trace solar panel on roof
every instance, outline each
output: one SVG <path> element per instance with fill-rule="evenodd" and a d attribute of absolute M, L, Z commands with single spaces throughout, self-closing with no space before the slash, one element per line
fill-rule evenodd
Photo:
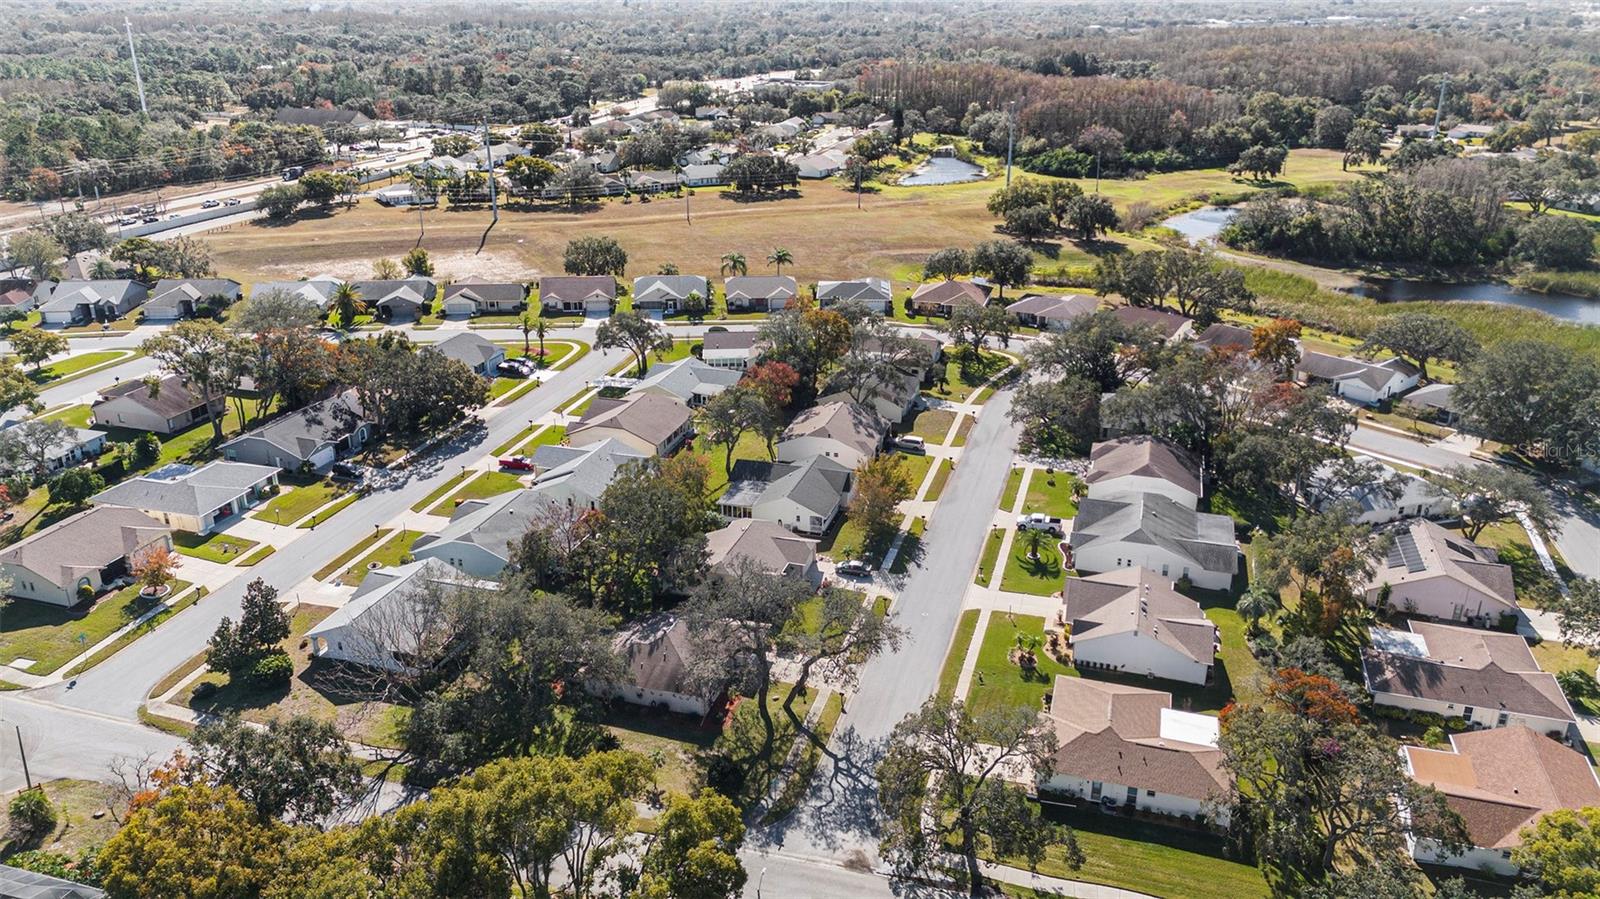
<path fill-rule="evenodd" d="M 1410 573 L 1417 573 L 1426 569 L 1412 534 L 1408 531 L 1396 534 L 1387 556 L 1387 566 L 1393 568 L 1404 565 Z"/>

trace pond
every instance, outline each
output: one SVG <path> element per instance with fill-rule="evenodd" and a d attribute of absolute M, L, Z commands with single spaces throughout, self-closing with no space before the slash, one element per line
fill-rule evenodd
<path fill-rule="evenodd" d="M 985 176 L 985 170 L 980 166 L 951 157 L 935 157 L 929 159 L 919 166 L 910 174 L 900 179 L 899 184 L 903 186 L 920 186 L 950 184 L 978 180 Z"/>
<path fill-rule="evenodd" d="M 1556 318 L 1587 325 L 1600 325 L 1600 301 L 1569 294 L 1532 292 L 1499 282 L 1451 283 L 1400 279 L 1363 279 L 1361 286 L 1353 288 L 1348 292 L 1373 299 L 1379 303 L 1413 301 L 1481 302 L 1509 305 L 1542 311 Z"/>
<path fill-rule="evenodd" d="M 1225 207 L 1205 206 L 1198 209 L 1171 217 L 1161 222 L 1162 225 L 1176 231 L 1191 243 L 1215 240 L 1220 232 L 1237 214 L 1237 209 Z"/>

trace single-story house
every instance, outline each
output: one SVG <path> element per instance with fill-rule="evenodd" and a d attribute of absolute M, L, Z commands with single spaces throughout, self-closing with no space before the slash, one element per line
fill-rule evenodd
<path fill-rule="evenodd" d="M 316 304 L 318 308 L 325 312 L 329 311 L 334 293 L 343 282 L 339 279 L 323 275 L 300 281 L 279 281 L 257 282 L 252 286 L 251 293 L 252 298 L 260 297 L 272 292 L 281 292 L 302 297 Z"/>
<path fill-rule="evenodd" d="M 796 166 L 798 177 L 804 179 L 826 179 L 840 172 L 844 167 L 846 159 L 842 153 L 830 152 L 793 158 L 789 160 Z"/>
<path fill-rule="evenodd" d="M 363 302 L 381 319 L 392 321 L 414 320 L 431 312 L 438 292 L 436 282 L 429 277 L 413 276 L 405 279 L 356 281 L 352 285 Z"/>
<path fill-rule="evenodd" d="M 1056 676 L 1046 722 L 1054 728 L 1058 745 L 1051 776 L 1040 785 L 1041 791 L 1067 795 L 1090 804 L 1106 803 L 1176 817 L 1205 818 L 1226 829 L 1230 818 L 1231 779 L 1223 767 L 1218 717 L 1174 710 L 1170 693 L 1084 678 Z"/>
<path fill-rule="evenodd" d="M 1375 405 L 1387 399 L 1395 398 L 1416 386 L 1421 373 L 1409 363 L 1397 357 L 1375 362 L 1308 351 L 1303 353 L 1295 368 L 1296 379 L 1305 384 L 1330 383 L 1337 394 L 1353 401 L 1369 405 Z"/>
<path fill-rule="evenodd" d="M 221 446 L 225 460 L 276 466 L 291 472 L 305 467 L 319 471 L 324 470 L 340 457 L 360 450 L 373 436 L 374 424 L 366 418 L 356 391 L 349 390 L 273 420 L 225 443 Z"/>
<path fill-rule="evenodd" d="M 1251 329 L 1221 322 L 1217 322 L 1207 327 L 1195 341 L 1196 348 L 1207 351 L 1224 351 L 1248 353 L 1254 348 L 1254 333 Z"/>
<path fill-rule="evenodd" d="M 27 312 L 34 308 L 35 301 L 34 294 L 35 284 L 29 279 L 0 279 L 0 312 L 9 311 Z"/>
<path fill-rule="evenodd" d="M 507 314 L 519 311 L 526 306 L 527 288 L 522 282 L 493 282 L 472 278 L 466 278 L 449 284 L 444 288 L 442 305 L 445 315 Z"/>
<path fill-rule="evenodd" d="M 697 275 L 646 275 L 634 279 L 632 291 L 635 311 L 671 314 L 681 310 L 691 292 L 697 294 L 705 304 L 705 308 L 709 310 L 712 296 L 707 279 Z"/>
<path fill-rule="evenodd" d="M 1112 314 L 1128 328 L 1147 328 L 1152 330 L 1169 344 L 1181 339 L 1188 339 L 1194 336 L 1194 324 L 1193 320 L 1174 312 L 1157 308 L 1123 305 L 1114 307 Z"/>
<path fill-rule="evenodd" d="M 892 312 L 893 295 L 891 283 L 885 278 L 870 277 L 845 281 L 819 281 L 816 286 L 816 297 L 820 306 L 825 308 L 844 301 L 852 301 L 860 303 L 873 311 L 887 315 Z"/>
<path fill-rule="evenodd" d="M 1375 472 L 1399 485 L 1398 497 L 1375 483 L 1336 486 L 1329 484 L 1310 502 L 1319 512 L 1342 500 L 1354 503 L 1358 511 L 1356 521 L 1373 525 L 1386 524 L 1404 518 L 1419 517 L 1437 519 L 1448 517 L 1455 511 L 1452 501 L 1424 478 L 1405 472 L 1400 472 L 1377 462 L 1372 462 Z M 1327 463 L 1313 473 L 1313 480 L 1327 477 L 1334 469 L 1334 463 Z"/>
<path fill-rule="evenodd" d="M 816 536 L 824 534 L 848 503 L 853 487 L 853 470 L 826 456 L 817 455 L 803 461 L 792 463 L 740 459 L 734 463 L 726 489 L 716 502 L 717 512 L 729 520 L 754 519 L 776 522 L 795 532 Z"/>
<path fill-rule="evenodd" d="M 275 467 L 236 462 L 216 461 L 199 468 L 179 463 L 170 464 L 152 472 L 117 483 L 92 498 L 96 505 L 136 509 L 176 530 L 205 535 L 218 525 L 256 505 L 278 484 L 279 469 Z"/>
<path fill-rule="evenodd" d="M 46 472 L 52 473 L 84 462 L 99 456 L 104 450 L 107 436 L 106 432 L 90 429 L 72 428 L 53 444 L 44 451 L 43 455 Z M 19 422 L 13 421 L 4 427 L 13 427 Z"/>
<path fill-rule="evenodd" d="M 742 371 L 746 370 L 754 358 L 759 355 L 760 335 L 755 331 L 721 331 L 708 331 L 704 336 L 702 344 L 702 361 L 711 366 Z"/>
<path fill-rule="evenodd" d="M 493 588 L 493 583 L 476 580 L 438 559 L 429 558 L 411 562 L 394 568 L 385 567 L 366 572 L 360 584 L 345 604 L 306 632 L 310 653 L 319 658 L 394 671 L 404 671 L 414 663 L 418 640 L 429 636 L 426 631 L 427 622 L 415 599 L 423 590 L 466 587 Z"/>
<path fill-rule="evenodd" d="M 1460 123 L 1450 129 L 1445 133 L 1447 138 L 1458 141 L 1473 140 L 1482 140 L 1490 136 L 1494 132 L 1496 125 L 1490 124 Z"/>
<path fill-rule="evenodd" d="M 1006 307 L 1007 311 L 1012 314 L 1020 325 L 1045 330 L 1064 331 L 1072 322 L 1097 310 L 1101 306 L 1098 297 L 1074 294 L 1064 295 L 1028 294 Z"/>
<path fill-rule="evenodd" d="M 599 442 L 580 446 L 548 445 L 538 447 L 533 458 L 534 465 L 541 472 L 533 480 L 531 489 L 570 508 L 597 509 L 601 496 L 622 467 L 641 461 L 649 456 L 634 449 L 621 440 L 608 439 Z"/>
<path fill-rule="evenodd" d="M 659 170 L 655 171 L 637 171 L 628 173 L 625 177 L 628 188 L 635 193 L 654 193 L 676 189 L 679 185 L 679 176 L 676 172 L 669 170 Z"/>
<path fill-rule="evenodd" d="M 991 288 L 987 285 L 981 285 L 970 281 L 942 280 L 919 285 L 913 293 L 911 301 L 913 311 L 920 315 L 935 315 L 949 318 L 957 306 L 983 307 L 988 304 Z"/>
<path fill-rule="evenodd" d="M 692 164 L 683 166 L 680 176 L 681 183 L 687 187 L 711 187 L 728 183 L 723 174 L 725 167 L 722 163 L 710 163 Z"/>
<path fill-rule="evenodd" d="M 303 107 L 280 107 L 274 111 L 274 120 L 280 124 L 293 125 L 304 125 L 321 128 L 343 125 L 359 128 L 373 124 L 372 120 L 357 110 L 341 108 Z"/>
<path fill-rule="evenodd" d="M 144 303 L 148 296 L 148 290 L 135 280 L 106 280 L 66 280 L 58 282 L 42 282 L 34 291 L 34 304 L 40 310 L 42 323 L 67 325 L 91 321 L 110 321 L 121 317 Z"/>
<path fill-rule="evenodd" d="M 856 402 L 869 408 L 885 422 L 895 423 L 900 422 L 915 408 L 920 399 L 923 372 L 921 368 L 912 370 L 897 369 L 898 377 L 892 380 L 880 380 L 857 386 L 868 391 L 859 401 L 847 390 L 843 378 L 837 377 L 824 386 L 822 395 L 816 400 L 819 404 L 833 402 Z"/>
<path fill-rule="evenodd" d="M 1583 755 L 1526 727 L 1516 726 L 1451 734 L 1449 748 L 1434 749 L 1407 745 L 1402 750 L 1409 776 L 1444 793 L 1447 804 L 1463 818 L 1472 848 L 1459 855 L 1449 855 L 1431 841 L 1411 840 L 1410 845 L 1414 859 L 1474 871 L 1487 870 L 1509 876 L 1519 872 L 1511 860 L 1512 850 L 1522 844 L 1521 833 L 1551 811 L 1600 806 L 1600 779 Z"/>
<path fill-rule="evenodd" d="M 752 312 L 767 312 L 780 310 L 799 295 L 795 278 L 788 276 L 733 276 L 725 279 L 725 295 L 729 311 Z"/>
<path fill-rule="evenodd" d="M 695 107 L 694 114 L 694 118 L 705 120 L 712 120 L 729 117 L 730 113 L 723 107 L 715 105 L 703 105 Z"/>
<path fill-rule="evenodd" d="M 583 158 L 582 162 L 586 163 L 600 173 L 614 173 L 622 169 L 622 162 L 620 156 L 615 151 L 601 151 Z M 622 131 L 627 131 L 625 126 Z"/>
<path fill-rule="evenodd" d="M 1455 385 L 1446 383 L 1435 383 L 1415 389 L 1403 398 L 1403 403 L 1428 411 L 1435 422 L 1448 426 L 1454 426 L 1460 422 L 1460 410 L 1454 397 Z"/>
<path fill-rule="evenodd" d="M 1132 493 L 1158 493 L 1190 510 L 1197 509 L 1204 491 L 1200 465 L 1190 452 L 1162 438 L 1143 435 L 1134 435 L 1098 442 L 1091 447 L 1089 471 L 1082 478 L 1088 485 L 1087 496 L 1097 499 L 1112 499 Z"/>
<path fill-rule="evenodd" d="M 1080 503 L 1069 539 L 1073 555 L 1073 567 L 1087 572 L 1107 572 L 1122 568 L 1143 567 L 1159 573 L 1159 577 L 1175 580 L 1187 578 L 1196 586 L 1212 590 L 1228 590 L 1238 569 L 1239 549 L 1234 536 L 1234 524 L 1229 516 L 1197 512 L 1159 493 L 1131 493 L 1111 499 L 1087 498 Z"/>
<path fill-rule="evenodd" d="M 0 897 L 17 897 L 21 899 L 105 899 L 106 894 L 104 890 L 71 880 L 8 865 L 0 865 Z"/>
<path fill-rule="evenodd" d="M 454 335 L 445 340 L 433 345 L 432 349 L 449 358 L 464 364 L 477 374 L 487 377 L 495 376 L 497 368 L 505 359 L 505 349 L 476 333 L 464 332 Z"/>
<path fill-rule="evenodd" d="M 1066 628 L 1075 666 L 1081 669 L 1117 671 L 1204 685 L 1211 681 L 1214 657 L 1221 647 L 1217 627 L 1206 617 L 1198 603 L 1176 591 L 1171 581 L 1141 567 L 1120 569 L 1086 577 L 1066 577 L 1060 619 Z"/>
<path fill-rule="evenodd" d="M 160 379 L 157 390 L 153 396 L 148 384 L 142 379 L 124 381 L 102 391 L 91 407 L 91 423 L 97 426 L 147 431 L 163 435 L 171 435 L 208 419 L 207 403 L 199 393 L 191 389 L 180 376 L 168 375 Z M 226 397 L 213 398 L 210 408 L 220 415 L 226 412 Z"/>
<path fill-rule="evenodd" d="M 816 558 L 816 541 L 799 536 L 776 522 L 754 519 L 740 519 L 707 534 L 707 563 L 712 568 L 730 566 L 740 559 L 748 559 L 772 574 L 802 579 L 815 587 L 820 585 L 822 577 Z"/>
<path fill-rule="evenodd" d="M 1408 631 L 1371 627 L 1371 646 L 1362 652 L 1363 681 L 1375 704 L 1464 719 L 1473 729 L 1520 725 L 1561 740 L 1579 738 L 1574 711 L 1553 674 L 1541 670 L 1522 635 L 1411 620 Z"/>
<path fill-rule="evenodd" d="M 700 696 L 690 681 L 695 648 L 686 621 L 671 615 L 658 615 L 620 632 L 614 645 L 623 662 L 626 671 L 622 682 L 606 686 L 605 692 L 613 698 L 641 706 L 666 709 L 679 714 L 705 716 L 711 709 L 712 697 Z"/>
<path fill-rule="evenodd" d="M 1393 526 L 1390 549 L 1362 591 L 1370 605 L 1385 604 L 1399 611 L 1443 620 L 1492 625 L 1498 623 L 1503 613 L 1515 613 L 1517 608 L 1512 571 L 1508 565 L 1500 563 L 1495 549 L 1480 546 L 1424 518 L 1410 518 Z"/>
<path fill-rule="evenodd" d="M 398 207 L 418 205 L 435 205 L 438 200 L 420 192 L 410 184 L 392 184 L 372 192 L 373 198 L 381 205 L 388 207 Z"/>
<path fill-rule="evenodd" d="M 633 393 L 621 399 L 596 398 L 576 423 L 567 428 L 568 442 L 574 446 L 582 446 L 613 438 L 645 455 L 669 455 L 692 434 L 693 412 L 685 403 L 672 397 L 654 393 Z"/>
<path fill-rule="evenodd" d="M 198 308 L 210 299 L 216 299 L 221 307 L 229 306 L 241 298 L 241 286 L 236 280 L 211 278 L 207 279 L 163 279 L 156 283 L 143 307 L 143 315 L 146 320 L 159 321 L 170 321 L 194 316 Z"/>
<path fill-rule="evenodd" d="M 540 302 L 543 308 L 554 312 L 609 315 L 616 303 L 616 280 L 610 276 L 546 276 L 541 278 L 539 284 Z"/>
<path fill-rule="evenodd" d="M 869 408 L 851 402 L 840 400 L 814 406 L 798 414 L 781 434 L 775 446 L 777 461 L 799 463 L 816 456 L 827 457 L 852 470 L 858 469 L 861 464 L 877 455 L 890 431 L 885 421 Z"/>
<path fill-rule="evenodd" d="M 1397 126 L 1393 129 L 1396 137 L 1403 139 L 1428 139 L 1435 136 L 1437 129 L 1432 124 L 1406 124 Z"/>
<path fill-rule="evenodd" d="M 69 607 L 80 602 L 79 589 L 86 584 L 97 594 L 129 575 L 130 562 L 157 545 L 171 550 L 170 530 L 160 522 L 136 510 L 112 507 L 96 507 L 69 517 L 26 538 L 0 552 L 0 573 L 10 584 L 10 596 Z"/>
<path fill-rule="evenodd" d="M 733 369 L 714 366 L 691 356 L 672 362 L 663 362 L 652 365 L 632 389 L 631 393 L 651 393 L 676 399 L 693 408 L 700 406 L 739 382 L 743 373 Z"/>

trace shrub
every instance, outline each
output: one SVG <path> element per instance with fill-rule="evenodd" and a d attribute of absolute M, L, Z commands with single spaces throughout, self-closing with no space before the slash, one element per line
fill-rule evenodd
<path fill-rule="evenodd" d="M 1443 745 L 1446 741 L 1446 737 L 1442 728 L 1435 726 L 1427 729 L 1422 736 L 1422 741 L 1430 747 Z"/>
<path fill-rule="evenodd" d="M 159 437 L 151 432 L 146 432 L 134 443 L 134 461 L 137 466 L 142 467 L 152 464 L 158 459 L 161 449 L 161 442 Z"/>
<path fill-rule="evenodd" d="M 12 799 L 8 807 L 9 826 L 12 835 L 25 839 L 40 837 L 54 829 L 57 822 L 57 816 L 55 810 L 41 789 L 31 789 L 20 793 Z"/>
<path fill-rule="evenodd" d="M 1455 732 L 1463 731 L 1467 729 L 1469 725 L 1466 719 L 1460 716 L 1453 716 L 1445 718 L 1443 722 L 1446 729 Z"/>
<path fill-rule="evenodd" d="M 95 592 L 92 586 L 86 583 L 78 585 L 77 592 L 77 596 L 80 602 L 86 602 L 91 600 L 95 597 Z"/>
<path fill-rule="evenodd" d="M 191 695 L 193 699 L 198 700 L 207 699 L 216 694 L 219 688 L 215 682 L 209 681 L 202 681 L 195 686 Z"/>
<path fill-rule="evenodd" d="M 1592 673 L 1579 669 L 1572 669 L 1557 673 L 1556 678 L 1564 694 L 1570 699 L 1577 701 L 1593 698 L 1600 698 L 1600 684 Z"/>
<path fill-rule="evenodd" d="M 261 657 L 252 664 L 247 675 L 250 685 L 257 689 L 269 689 L 286 686 L 293 676 L 293 663 L 287 652 L 280 650 Z"/>

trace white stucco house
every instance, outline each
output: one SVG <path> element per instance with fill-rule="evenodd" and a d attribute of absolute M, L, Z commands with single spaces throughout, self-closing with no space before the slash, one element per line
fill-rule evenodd
<path fill-rule="evenodd" d="M 91 422 L 97 426 L 147 431 L 163 435 L 170 435 L 208 420 L 208 406 L 203 397 L 176 375 L 168 375 L 160 379 L 154 394 L 144 379 L 128 379 L 103 390 L 91 405 Z M 226 413 L 227 397 L 219 396 L 211 401 L 209 410 L 220 416 Z"/>
<path fill-rule="evenodd" d="M 754 519 L 776 522 L 797 533 L 815 536 L 823 534 L 848 504 L 853 484 L 854 471 L 827 456 L 817 455 L 797 463 L 773 462 L 743 459 L 736 461 L 729 476 L 728 486 L 716 502 L 717 511 L 727 520 Z"/>
<path fill-rule="evenodd" d="M 305 633 L 312 654 L 318 658 L 395 671 L 411 668 L 419 640 L 429 639 L 428 615 L 415 600 L 424 590 L 468 587 L 495 588 L 493 582 L 476 580 L 438 559 L 423 559 L 392 568 L 381 568 L 368 572 L 346 603 Z"/>
<path fill-rule="evenodd" d="M 9 596 L 66 607 L 80 603 L 80 587 L 86 586 L 97 594 L 130 574 L 131 562 L 158 545 L 171 550 L 170 530 L 160 522 L 134 509 L 99 506 L 69 517 L 0 551 L 0 573 L 10 584 Z"/>
<path fill-rule="evenodd" d="M 685 621 L 672 615 L 659 615 L 645 620 L 621 632 L 614 644 L 624 663 L 625 676 L 619 683 L 596 686 L 600 691 L 612 698 L 637 705 L 665 710 L 684 715 L 703 716 L 708 715 L 715 697 L 700 696 L 691 683 L 690 668 L 695 650 Z"/>
<path fill-rule="evenodd" d="M 815 540 L 799 536 L 778 523 L 759 519 L 737 519 L 722 528 L 707 534 L 707 563 L 713 570 L 737 564 L 742 560 L 752 562 L 771 574 L 800 579 L 815 587 L 820 586 L 822 576 L 817 564 Z"/>
<path fill-rule="evenodd" d="M 278 483 L 279 467 L 238 462 L 215 461 L 199 468 L 179 463 L 168 465 L 144 475 L 124 480 L 93 496 L 95 505 L 136 509 L 176 530 L 205 535 L 261 502 Z"/>
<path fill-rule="evenodd" d="M 609 315 L 616 303 L 616 281 L 610 275 L 602 276 L 546 276 L 539 280 L 539 300 L 543 308 L 552 312 L 592 315 Z"/>
<path fill-rule="evenodd" d="M 1066 577 L 1059 620 L 1066 628 L 1075 666 L 1084 670 L 1109 670 L 1204 685 L 1211 681 L 1214 657 L 1221 647 L 1217 626 L 1207 619 L 1198 603 L 1176 591 L 1170 580 L 1157 577 L 1149 570 L 1135 566 L 1081 578 Z"/>
<path fill-rule="evenodd" d="M 820 307 L 827 308 L 845 301 L 858 302 L 872 310 L 886 315 L 890 313 L 893 301 L 892 287 L 888 279 L 877 277 L 869 277 L 852 280 L 832 281 L 819 281 L 816 285 L 816 297 Z"/>
<path fill-rule="evenodd" d="M 594 399 L 578 421 L 568 426 L 567 439 L 572 446 L 582 446 L 608 440 L 618 440 L 641 454 L 667 456 L 693 434 L 693 413 L 686 404 L 672 397 L 653 393 L 631 393 L 622 399 L 598 398 Z"/>
<path fill-rule="evenodd" d="M 1398 523 L 1391 528 L 1391 547 L 1361 591 L 1371 605 L 1385 605 L 1397 611 L 1442 620 L 1488 625 L 1497 624 L 1503 614 L 1517 612 L 1516 595 L 1511 567 L 1498 561 L 1497 550 L 1480 546 L 1426 519 L 1412 518 Z"/>
<path fill-rule="evenodd" d="M 1337 395 L 1365 405 L 1374 405 L 1395 398 L 1417 386 L 1421 373 L 1409 363 L 1396 357 L 1376 362 L 1307 351 L 1303 352 L 1295 368 L 1295 378 L 1304 384 L 1329 383 Z"/>
<path fill-rule="evenodd" d="M 760 334 L 754 331 L 723 331 L 708 331 L 702 341 L 702 360 L 709 366 L 745 371 L 760 353 Z"/>
<path fill-rule="evenodd" d="M 727 307 L 730 311 L 749 312 L 768 312 L 780 310 L 798 297 L 798 289 L 795 279 L 790 276 L 733 276 L 725 279 L 724 286 Z"/>
<path fill-rule="evenodd" d="M 876 455 L 881 448 L 888 433 L 888 427 L 876 413 L 867 408 L 848 401 L 837 401 L 814 406 L 797 415 L 782 433 L 775 447 L 778 461 L 796 463 L 817 456 L 825 456 L 852 470 Z"/>

